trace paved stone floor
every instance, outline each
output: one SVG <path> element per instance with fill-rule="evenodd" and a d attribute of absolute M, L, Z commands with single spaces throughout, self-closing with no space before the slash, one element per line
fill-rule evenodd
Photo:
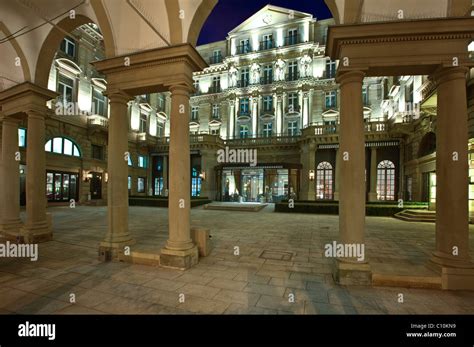
<path fill-rule="evenodd" d="M 332 280 L 330 266 L 331 260 L 323 256 L 324 244 L 337 239 L 338 216 L 272 213 L 273 205 L 259 212 L 209 211 L 198 208 L 192 210 L 192 224 L 210 228 L 214 247 L 210 257 L 202 258 L 198 265 L 187 271 L 181 271 L 123 263 L 100 263 L 97 259 L 97 249 L 106 229 L 106 208 L 78 206 L 74 210 L 67 207 L 55 207 L 48 210 L 53 213 L 54 240 L 40 245 L 38 261 L 0 258 L 0 313 L 27 313 L 92 314 L 96 313 L 131 314 L 203 313 L 208 314 L 401 314 L 408 313 L 443 314 L 451 313 L 474 314 L 474 292 L 380 287 L 346 287 L 336 285 Z M 367 217 L 367 252 L 373 267 L 388 265 L 393 269 L 419 268 L 427 260 L 434 245 L 434 224 L 410 223 L 389 218 Z M 130 207 L 130 229 L 137 241 L 135 249 L 158 252 L 167 239 L 167 210 L 162 208 Z M 474 249 L 474 230 L 471 226 L 471 249 Z M 403 293 L 404 303 L 398 303 L 398 293 Z M 240 255 L 234 255 L 235 247 L 239 247 Z M 184 294 L 184 303 L 179 302 L 180 294 Z M 75 297 L 75 304 L 71 302 L 72 293 Z M 288 300 L 294 296 L 294 303 Z"/>

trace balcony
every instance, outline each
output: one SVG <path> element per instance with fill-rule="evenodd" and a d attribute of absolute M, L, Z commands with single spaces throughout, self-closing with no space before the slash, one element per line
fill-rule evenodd
<path fill-rule="evenodd" d="M 339 134 L 339 128 L 340 128 L 339 124 L 326 124 L 322 125 L 316 124 L 310 124 L 306 129 L 313 128 L 314 132 L 311 131 L 307 134 L 319 136 L 324 135 L 332 135 Z M 389 123 L 385 121 L 378 121 L 374 122 L 369 122 L 364 124 L 364 129 L 366 133 L 377 133 L 388 132 L 389 128 Z"/>
<path fill-rule="evenodd" d="M 87 122 L 90 127 L 96 127 L 106 129 L 108 128 L 108 118 L 100 115 L 92 115 L 94 116 L 90 116 L 87 118 Z"/>
<path fill-rule="evenodd" d="M 291 35 L 293 36 L 288 36 L 284 38 L 284 46 L 288 46 L 297 44 L 302 42 L 299 36 Z"/>
<path fill-rule="evenodd" d="M 222 88 L 219 86 L 214 85 L 210 87 L 208 91 L 209 94 L 220 93 L 222 92 Z"/>
<path fill-rule="evenodd" d="M 240 88 L 248 87 L 250 84 L 250 83 L 249 79 L 242 79 L 237 81 L 237 87 Z"/>
<path fill-rule="evenodd" d="M 213 56 L 209 59 L 209 63 L 212 64 L 219 64 L 223 62 L 223 58 L 222 55 L 217 55 L 219 56 Z"/>
<path fill-rule="evenodd" d="M 275 41 L 273 40 L 264 40 L 259 43 L 259 51 L 266 50 L 272 49 L 276 47 L 275 45 Z"/>
<path fill-rule="evenodd" d="M 279 136 L 273 135 L 269 137 L 253 137 L 230 139 L 224 141 L 225 145 L 232 146 L 260 146 L 275 145 L 279 145 L 296 144 L 300 139 L 299 135 L 293 136 L 287 136 L 286 134 L 283 136 Z"/>
<path fill-rule="evenodd" d="M 285 80 L 288 81 L 297 81 L 299 79 L 300 75 L 298 71 L 294 71 L 296 72 L 291 72 L 287 74 L 286 73 Z"/>
<path fill-rule="evenodd" d="M 273 77 L 271 76 L 265 76 L 260 78 L 260 83 L 261 85 L 265 85 L 272 84 L 273 82 Z"/>
<path fill-rule="evenodd" d="M 250 44 L 246 44 L 244 45 L 240 45 L 236 47 L 236 54 L 246 54 L 251 52 L 251 49 Z"/>
<path fill-rule="evenodd" d="M 285 112 L 288 113 L 299 113 L 301 109 L 301 106 L 297 104 L 291 104 L 285 107 Z"/>
<path fill-rule="evenodd" d="M 269 107 L 271 108 L 263 108 L 261 112 L 264 115 L 274 115 L 275 113 L 275 108 L 273 107 Z"/>
<path fill-rule="evenodd" d="M 250 117 L 250 110 L 238 110 L 237 114 L 240 118 L 242 116 L 246 117 Z"/>

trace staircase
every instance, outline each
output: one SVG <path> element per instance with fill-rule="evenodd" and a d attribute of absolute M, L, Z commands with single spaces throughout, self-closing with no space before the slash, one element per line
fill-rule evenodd
<path fill-rule="evenodd" d="M 433 211 L 421 209 L 407 209 L 395 214 L 394 217 L 401 220 L 405 221 L 414 222 L 424 222 L 435 223 L 436 219 L 436 211 Z"/>

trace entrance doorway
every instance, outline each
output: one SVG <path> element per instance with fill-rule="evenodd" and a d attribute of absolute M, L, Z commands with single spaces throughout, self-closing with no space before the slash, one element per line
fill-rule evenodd
<path fill-rule="evenodd" d="M 242 170 L 242 185 L 241 190 L 244 201 L 249 202 L 256 202 L 260 201 L 260 196 L 263 196 L 264 177 L 262 168 L 257 170 Z"/>
<path fill-rule="evenodd" d="M 102 199 L 102 173 L 95 172 L 91 172 L 92 176 L 90 182 L 90 187 L 91 199 L 95 200 L 100 199 Z"/>

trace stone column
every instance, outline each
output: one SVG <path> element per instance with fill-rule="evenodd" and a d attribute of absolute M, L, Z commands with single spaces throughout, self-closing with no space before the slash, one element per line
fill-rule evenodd
<path fill-rule="evenodd" d="M 335 201 L 339 201 L 339 193 L 340 187 L 339 189 L 340 171 L 340 166 L 341 164 L 340 151 L 338 147 L 336 150 L 336 162 L 334 182 L 335 183 L 334 194 L 333 198 Z"/>
<path fill-rule="evenodd" d="M 100 245 L 99 252 L 101 260 L 109 260 L 118 257 L 123 251 L 125 246 L 131 246 L 134 242 L 128 228 L 128 157 L 130 153 L 128 146 L 128 133 L 129 129 L 128 114 L 128 101 L 132 98 L 121 91 L 114 91 L 108 94 L 110 105 L 110 113 L 108 135 L 108 184 L 107 195 L 108 229 L 105 237 Z M 132 188 L 135 183 L 132 176 Z"/>
<path fill-rule="evenodd" d="M 26 211 L 27 217 L 25 226 L 20 241 L 28 243 L 37 243 L 51 240 L 52 236 L 51 223 L 46 213 L 46 177 L 45 152 L 44 148 L 45 144 L 45 116 L 39 112 L 33 111 L 27 111 L 28 120 L 27 139 L 27 153 L 26 164 L 27 168 L 26 185 Z"/>
<path fill-rule="evenodd" d="M 6 239 L 12 241 L 16 241 L 19 235 L 22 224 L 20 218 L 20 212 L 19 189 L 20 185 L 19 168 L 20 158 L 18 148 L 18 120 L 12 118 L 4 117 L 2 121 L 2 137 L 0 175 L 0 197 L 1 201 L 0 220 L 0 233 L 3 233 Z"/>
<path fill-rule="evenodd" d="M 369 178 L 370 186 L 370 190 L 368 196 L 368 201 L 373 202 L 373 201 L 377 201 L 377 148 L 375 147 L 371 147 L 371 153 L 370 174 Z"/>
<path fill-rule="evenodd" d="M 339 185 L 340 183 L 339 222 L 340 244 L 353 244 L 365 247 L 365 162 L 364 129 L 362 97 L 362 86 L 364 73 L 360 71 L 338 73 L 337 81 L 340 85 L 341 96 L 340 117 L 340 135 L 339 133 L 341 162 Z M 363 285 L 371 284 L 371 273 L 366 254 L 364 254 L 364 261 L 358 261 L 355 257 L 347 258 L 337 258 L 334 271 L 334 277 L 337 282 L 344 285 L 356 284 Z"/>
<path fill-rule="evenodd" d="M 198 262 L 198 251 L 191 239 L 190 228 L 190 198 L 191 192 L 190 181 L 191 177 L 190 166 L 190 154 L 189 131 L 188 121 L 189 117 L 189 96 L 190 88 L 183 85 L 175 85 L 170 88 L 172 101 L 170 121 L 170 143 L 169 148 L 170 182 L 168 214 L 169 214 L 169 238 L 165 247 L 161 250 L 160 263 L 163 266 L 183 269 L 190 268 Z"/>
<path fill-rule="evenodd" d="M 315 183 L 316 185 L 316 170 L 315 163 L 316 145 L 314 141 L 312 141 L 303 145 L 301 162 L 303 167 L 301 171 L 301 189 L 300 196 L 301 200 L 315 200 L 316 198 Z M 310 181 L 309 178 L 309 174 L 310 170 L 314 170 L 314 180 Z"/>
<path fill-rule="evenodd" d="M 230 100 L 229 103 L 229 121 L 228 125 L 227 134 L 228 139 L 230 139 L 234 138 L 234 130 L 235 120 L 234 116 L 235 110 L 235 102 L 234 100 Z"/>
<path fill-rule="evenodd" d="M 469 249 L 468 202 L 468 118 L 467 111 L 466 78 L 467 69 L 463 67 L 441 68 L 433 77 L 437 84 L 438 100 L 437 112 L 436 161 L 436 248 L 431 261 L 442 274 L 442 289 L 474 289 L 474 265 L 470 262 Z"/>

